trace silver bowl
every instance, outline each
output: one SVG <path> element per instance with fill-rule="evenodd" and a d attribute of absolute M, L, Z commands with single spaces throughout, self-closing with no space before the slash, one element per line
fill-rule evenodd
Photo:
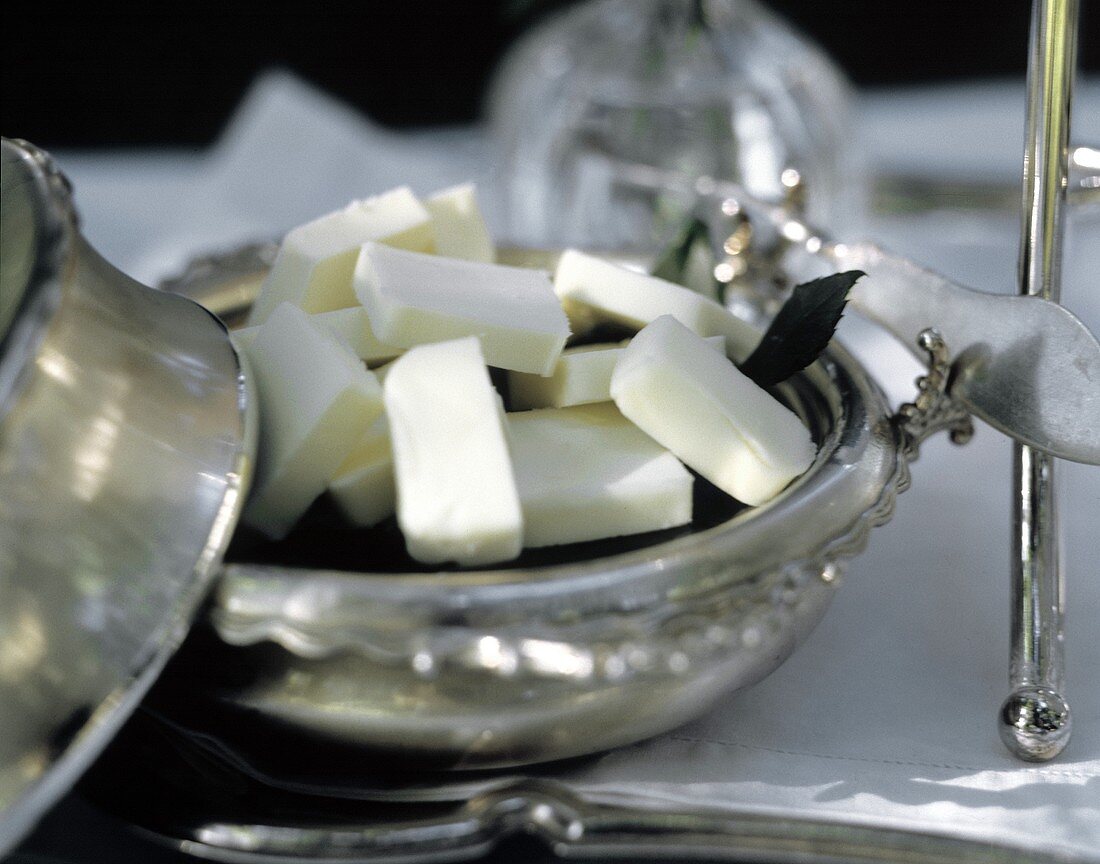
<path fill-rule="evenodd" d="M 271 723 L 286 733 L 368 750 L 410 766 L 476 770 L 545 762 L 615 747 L 668 730 L 706 711 L 721 695 L 756 682 L 778 666 L 819 621 L 836 590 L 846 560 L 863 549 L 871 528 L 890 519 L 918 438 L 935 428 L 947 355 L 928 335 L 938 361 L 919 401 L 896 416 L 865 370 L 835 341 L 814 365 L 777 388 L 778 395 L 803 417 L 820 448 L 813 466 L 773 501 L 707 525 L 707 512 L 698 513 L 694 530 L 650 545 L 536 566 L 453 572 L 370 572 L 368 548 L 360 573 L 256 562 L 231 550 L 206 617 L 218 637 L 184 649 L 183 668 L 200 671 L 201 681 L 172 669 L 158 687 L 168 703 L 186 702 L 197 686 L 211 688 L 220 707 L 239 711 L 243 726 Z M 257 247 L 197 263 L 186 275 L 163 287 L 187 293 L 231 319 L 248 306 L 271 250 Z M 535 266 L 551 265 L 552 253 L 512 250 L 504 260 Z"/>

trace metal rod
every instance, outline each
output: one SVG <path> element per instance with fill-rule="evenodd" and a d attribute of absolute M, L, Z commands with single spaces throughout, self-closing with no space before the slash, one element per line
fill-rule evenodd
<path fill-rule="evenodd" d="M 1013 546 L 1010 681 L 1011 693 L 1000 710 L 1000 736 L 1013 755 L 1029 761 L 1045 761 L 1059 754 L 1068 742 L 1072 729 L 1069 707 L 1062 695 L 1064 669 L 1064 582 L 1060 562 L 1060 540 L 1055 499 L 1054 460 L 1024 445 L 1014 444 Z M 1023 180 L 1023 208 L 1019 265 L 1019 292 L 1059 302 L 1065 201 L 1069 169 L 1069 133 L 1073 78 L 1075 73 L 1078 0 L 1035 0 L 1031 25 Z"/>

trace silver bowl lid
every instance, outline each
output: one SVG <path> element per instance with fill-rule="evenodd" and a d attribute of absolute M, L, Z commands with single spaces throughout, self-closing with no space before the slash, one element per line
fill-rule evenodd
<path fill-rule="evenodd" d="M 48 155 L 23 141 L 2 141 L 2 264 L 0 300 L 0 858 L 19 840 L 84 771 L 133 710 L 188 629 L 216 570 L 237 519 L 251 464 L 255 433 L 240 364 L 220 321 L 193 302 L 141 286 L 106 263 L 80 236 L 68 185 Z"/>

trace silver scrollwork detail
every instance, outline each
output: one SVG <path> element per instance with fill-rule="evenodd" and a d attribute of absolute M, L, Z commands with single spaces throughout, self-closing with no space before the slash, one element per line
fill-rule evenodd
<path fill-rule="evenodd" d="M 914 401 L 901 405 L 893 419 L 902 437 L 902 449 L 910 462 L 918 457 L 920 444 L 929 436 L 941 430 L 948 430 L 952 441 L 959 445 L 967 443 L 973 436 L 974 431 L 972 418 L 965 407 L 951 397 L 948 392 L 951 372 L 951 362 L 948 348 L 941 334 L 932 327 L 920 332 L 917 343 L 928 355 L 929 373 L 917 379 L 918 395 Z"/>

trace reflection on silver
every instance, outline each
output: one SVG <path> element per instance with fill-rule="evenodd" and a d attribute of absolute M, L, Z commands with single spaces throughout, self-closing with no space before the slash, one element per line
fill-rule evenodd
<path fill-rule="evenodd" d="M 653 807 L 577 794 L 561 783 L 543 779 L 528 779 L 517 782 L 484 784 L 490 787 L 449 808 L 445 813 L 395 822 L 337 820 L 336 824 L 295 826 L 262 822 L 200 821 L 197 825 L 181 819 L 175 833 L 162 839 L 181 851 L 206 860 L 247 864 L 323 860 L 332 864 L 469 861 L 486 854 L 505 839 L 522 831 L 537 838 L 563 859 L 739 862 L 752 861 L 789 861 L 804 864 L 834 864 L 839 861 L 873 861 L 888 864 L 919 861 L 1007 864 L 1033 859 L 1018 850 L 992 843 L 819 819 L 784 817 L 755 812 L 669 806 Z"/>
<path fill-rule="evenodd" d="M 238 493 L 248 471 L 250 446 L 242 374 L 223 327 L 199 306 L 134 283 L 100 258 L 79 235 L 68 186 L 47 155 L 29 144 L 4 139 L 2 146 L 3 259 L 0 295 L 9 299 L 0 319 L 0 858 L 74 781 L 116 731 L 183 636 L 236 522 Z"/>

